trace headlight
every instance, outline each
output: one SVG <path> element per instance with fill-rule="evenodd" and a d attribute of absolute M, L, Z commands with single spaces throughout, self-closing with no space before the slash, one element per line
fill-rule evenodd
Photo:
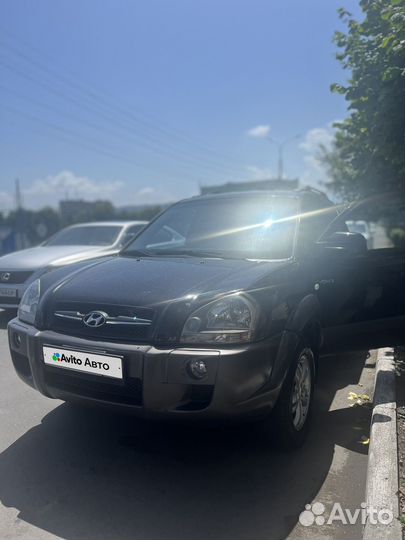
<path fill-rule="evenodd" d="M 187 320 L 183 328 L 181 339 L 181 343 L 238 343 L 251 341 L 253 336 L 257 321 L 258 309 L 256 303 L 252 300 L 243 295 L 235 294 L 210 303 L 195 311 Z"/>
<path fill-rule="evenodd" d="M 37 279 L 31 283 L 24 293 L 19 306 L 18 311 L 18 318 L 22 321 L 33 325 L 35 322 L 36 313 L 39 300 L 40 296 L 40 281 L 41 280 Z"/>

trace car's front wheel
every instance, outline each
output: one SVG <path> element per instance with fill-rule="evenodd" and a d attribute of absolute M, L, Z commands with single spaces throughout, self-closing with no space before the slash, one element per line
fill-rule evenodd
<path fill-rule="evenodd" d="M 277 441 L 283 448 L 290 449 L 298 448 L 302 446 L 307 436 L 310 424 L 314 392 L 315 355 L 311 347 L 306 344 L 302 344 L 298 349 L 285 380 L 272 416 L 275 426 Z"/>

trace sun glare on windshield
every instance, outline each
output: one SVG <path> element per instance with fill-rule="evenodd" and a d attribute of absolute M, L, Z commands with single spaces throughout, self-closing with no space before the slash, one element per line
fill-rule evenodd
<path fill-rule="evenodd" d="M 297 203 L 295 197 L 283 198 L 266 195 L 260 197 L 251 195 L 242 198 L 241 196 L 213 199 L 209 198 L 178 204 L 167 211 L 139 236 L 128 248 L 127 252 L 142 250 L 154 255 L 175 255 L 186 254 L 225 257 L 277 259 L 289 258 L 292 254 L 296 227 Z"/>

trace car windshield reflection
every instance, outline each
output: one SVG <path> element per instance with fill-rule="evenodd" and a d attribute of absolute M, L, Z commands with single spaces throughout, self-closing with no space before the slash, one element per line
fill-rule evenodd
<path fill-rule="evenodd" d="M 114 244 L 122 230 L 122 226 L 116 226 L 110 225 L 108 226 L 77 226 L 63 230 L 54 236 L 43 245 L 48 246 L 86 245 L 93 246 L 108 246 Z"/>
<path fill-rule="evenodd" d="M 140 254 L 166 256 L 184 256 L 234 258 L 286 259 L 292 256 L 296 229 L 297 203 L 295 198 L 280 197 L 265 194 L 254 196 L 219 198 L 207 198 L 174 205 L 157 219 L 126 248 L 124 254 L 135 255 Z"/>

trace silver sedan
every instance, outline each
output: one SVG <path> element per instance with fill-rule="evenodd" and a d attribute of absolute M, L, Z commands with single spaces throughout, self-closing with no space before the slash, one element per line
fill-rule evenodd
<path fill-rule="evenodd" d="M 38 277 L 47 271 L 78 262 L 116 253 L 133 238 L 148 223 L 145 221 L 109 221 L 77 224 L 63 229 L 39 246 L 14 252 L 0 257 L 0 308 L 7 309 L 16 309 L 27 286 Z"/>

